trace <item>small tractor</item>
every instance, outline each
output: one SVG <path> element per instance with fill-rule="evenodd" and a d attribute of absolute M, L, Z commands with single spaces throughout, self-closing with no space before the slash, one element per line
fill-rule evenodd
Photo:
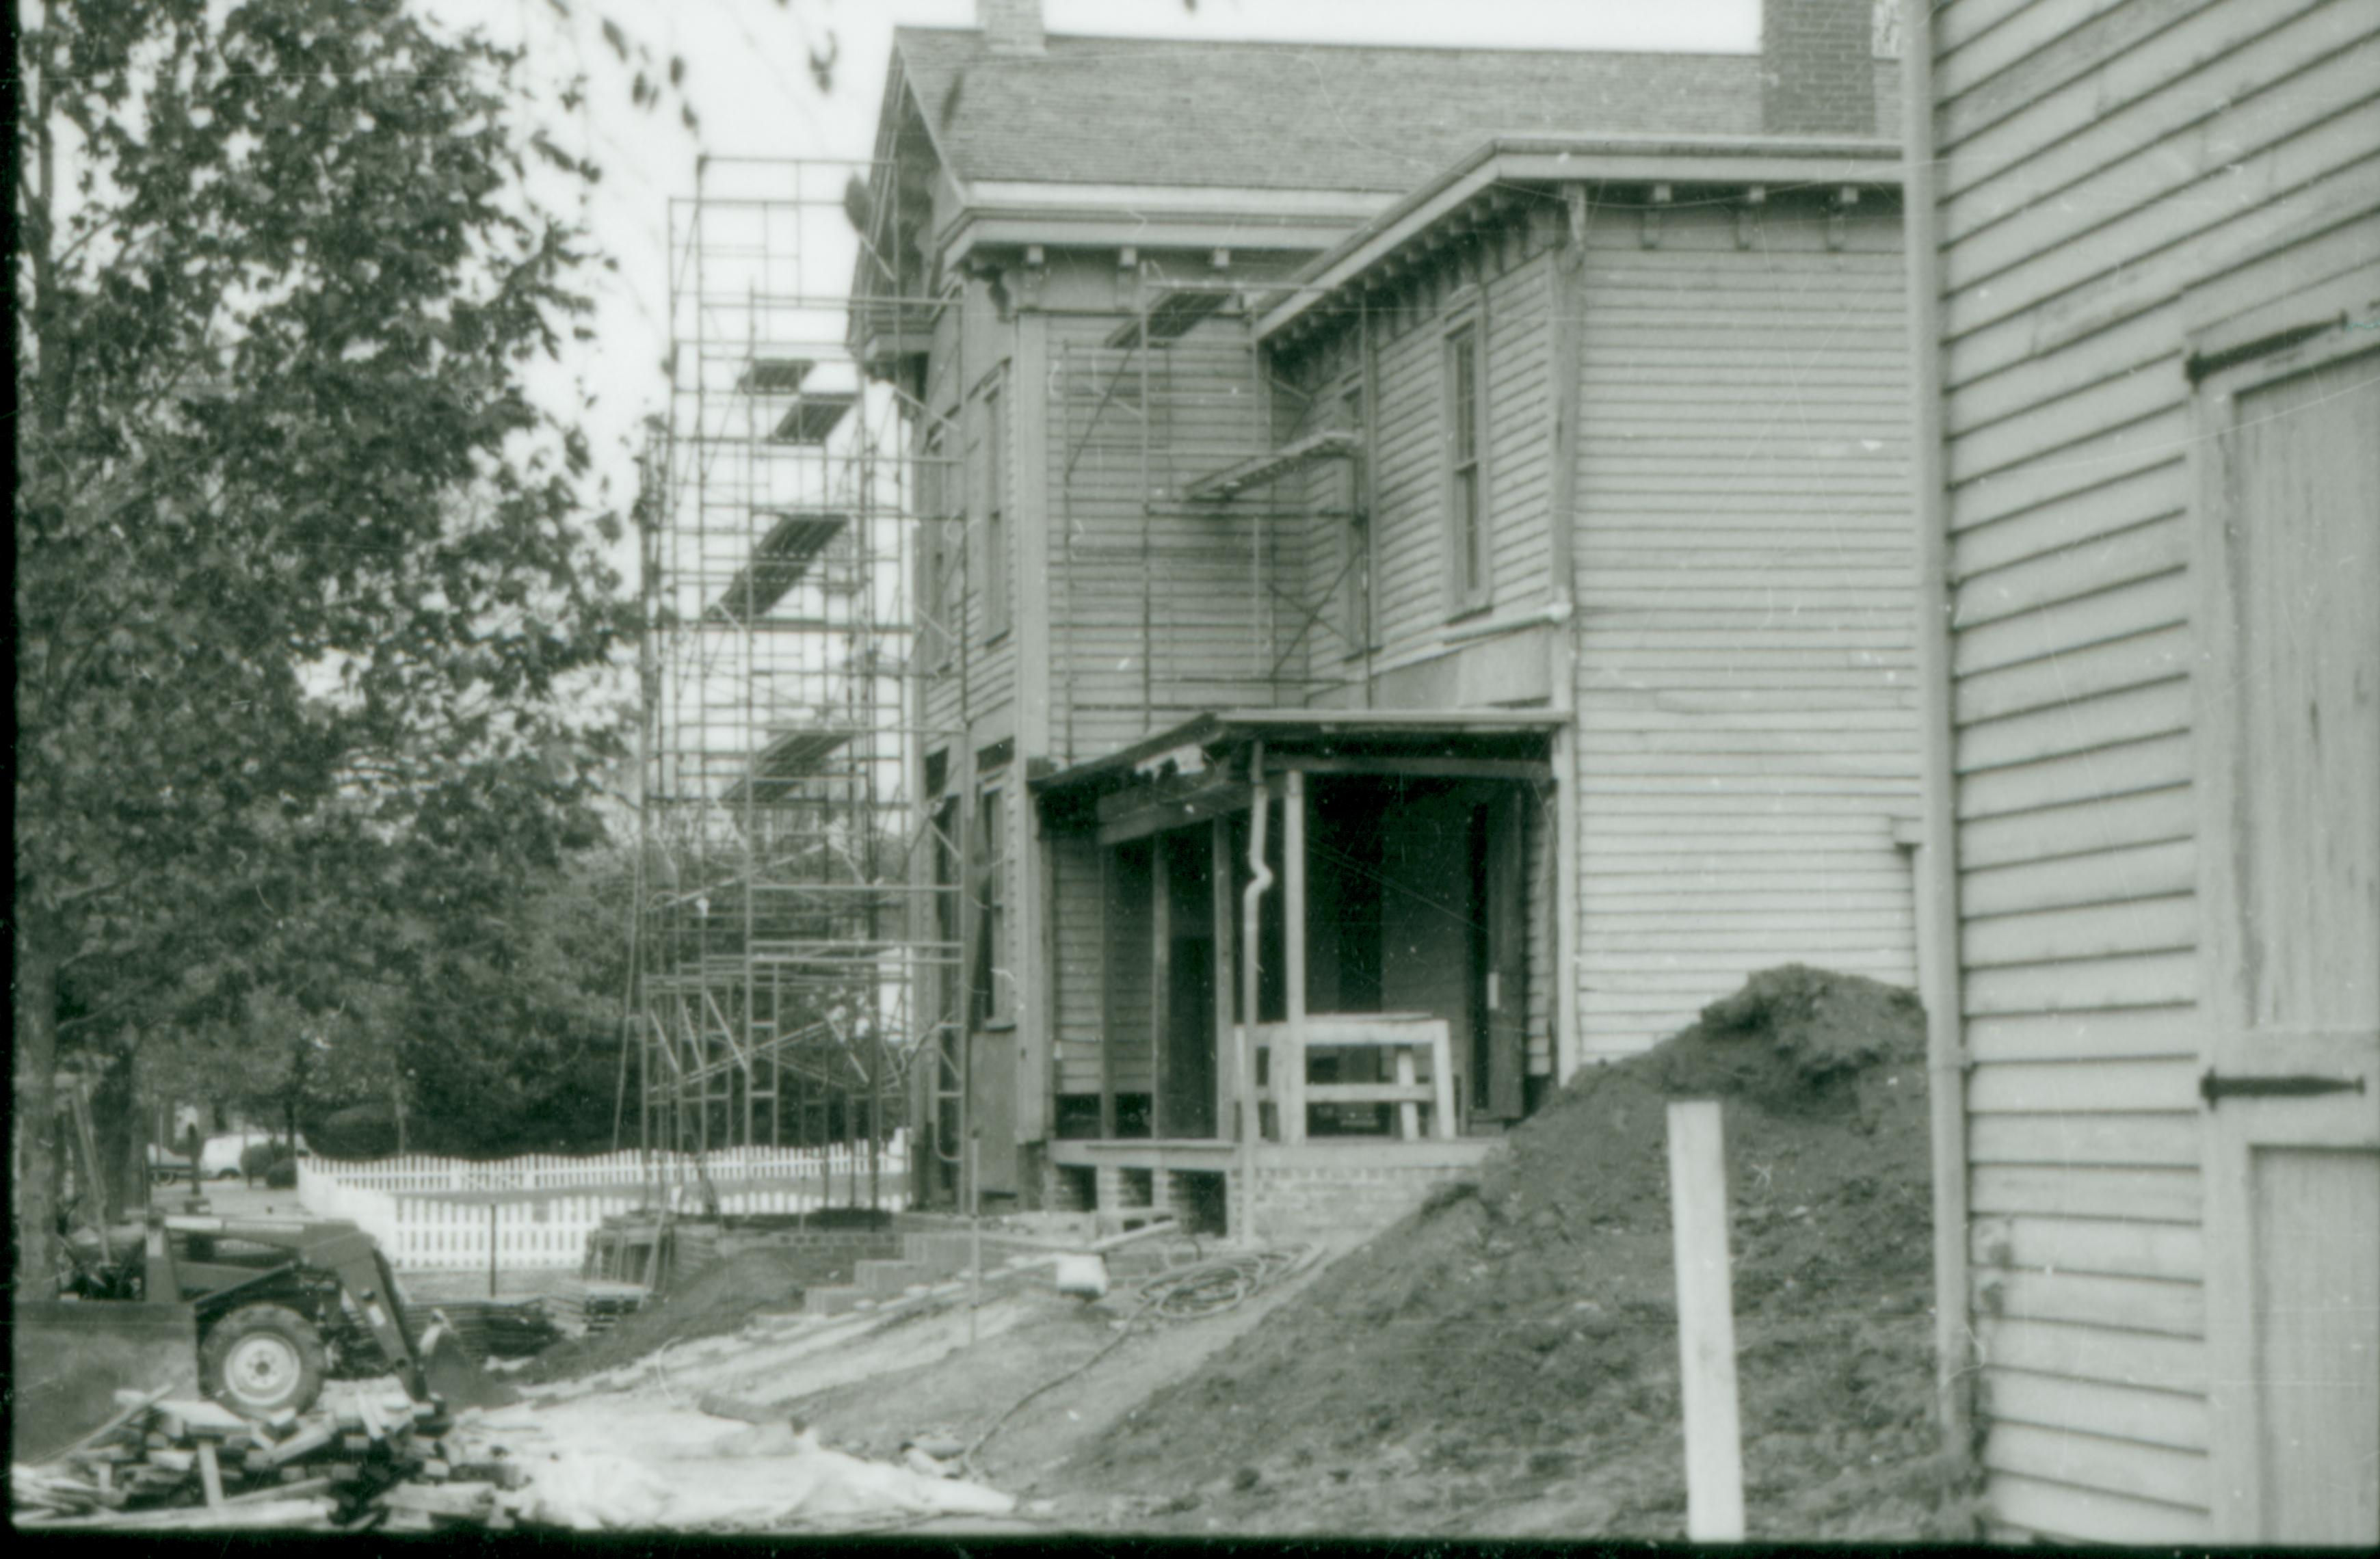
<path fill-rule="evenodd" d="M 12 1313 L 13 1424 L 20 1461 L 68 1444 L 113 1414 L 120 1390 L 196 1389 L 244 1416 L 263 1419 L 312 1407 L 326 1378 L 398 1377 L 410 1396 L 462 1408 L 514 1399 L 508 1387 L 484 1375 L 442 1324 L 417 1337 L 408 1326 L 395 1275 L 370 1235 L 349 1222 L 273 1217 L 231 1218 L 205 1215 L 195 1202 L 189 1214 L 169 1215 L 152 1208 L 142 1222 L 108 1227 L 91 1216 L 66 1229 L 59 1299 L 17 1303 Z M 79 1120 L 67 1136 L 90 1164 L 88 1126 Z"/>

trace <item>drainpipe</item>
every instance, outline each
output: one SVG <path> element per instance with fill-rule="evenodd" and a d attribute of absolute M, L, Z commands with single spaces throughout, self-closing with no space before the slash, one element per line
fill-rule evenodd
<path fill-rule="evenodd" d="M 1269 799 L 1264 776 L 1264 745 L 1260 740 L 1252 743 L 1249 768 L 1252 790 L 1249 859 L 1252 879 L 1243 893 L 1242 1021 L 1239 1027 L 1238 1074 L 1241 1080 L 1239 1157 L 1248 1239 L 1254 1239 L 1257 1220 L 1257 1146 L 1260 1131 L 1260 1112 L 1257 1095 L 1256 1035 L 1258 1009 L 1261 899 L 1274 880 L 1266 862 Z"/>
<path fill-rule="evenodd" d="M 1927 1031 L 1935 1245 L 1937 1399 L 1946 1449 L 1961 1456 L 1973 1454 L 1973 1421 L 1965 1081 L 1955 804 L 1949 580 L 1941 393 L 1937 191 L 1933 130 L 1934 28 L 1928 6 L 1911 0 L 1904 7 L 1904 242 L 1912 369 L 1914 514 L 1916 532 L 1915 637 L 1921 692 L 1922 835 L 1916 860 L 1917 925 L 1936 944 L 1920 961 Z"/>

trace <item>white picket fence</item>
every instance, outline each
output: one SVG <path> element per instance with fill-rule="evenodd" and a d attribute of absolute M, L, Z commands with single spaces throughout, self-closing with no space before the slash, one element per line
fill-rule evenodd
<path fill-rule="evenodd" d="M 301 1156 L 298 1165 L 298 1201 L 316 1216 L 353 1221 L 372 1236 L 395 1268 L 406 1272 L 578 1268 L 589 1235 L 608 1217 L 653 1203 L 653 1164 L 629 1153 L 584 1161 L 545 1155 L 482 1165 L 419 1156 L 357 1165 Z M 801 1213 L 868 1201 L 866 1154 L 836 1150 L 749 1150 L 705 1154 L 704 1165 L 722 1214 L 738 1215 Z M 880 1160 L 877 1205 L 894 1211 L 906 1205 L 905 1145 L 896 1138 Z M 706 1203 L 705 1189 L 683 1161 L 669 1163 L 661 1196 L 673 1209 L 697 1211 Z"/>
<path fill-rule="evenodd" d="M 488 1190 L 555 1190 L 642 1184 L 654 1171 L 654 1160 L 631 1149 L 601 1155 L 535 1154 L 483 1163 L 415 1154 L 358 1163 L 309 1158 L 318 1172 L 351 1187 L 396 1192 Z M 702 1164 L 714 1181 L 829 1177 L 838 1180 L 868 1174 L 868 1153 L 844 1142 L 813 1147 L 754 1147 L 714 1150 L 702 1154 Z M 905 1134 L 897 1131 L 879 1154 L 881 1166 L 906 1164 Z M 664 1159 L 666 1178 L 692 1177 L 689 1158 Z"/>

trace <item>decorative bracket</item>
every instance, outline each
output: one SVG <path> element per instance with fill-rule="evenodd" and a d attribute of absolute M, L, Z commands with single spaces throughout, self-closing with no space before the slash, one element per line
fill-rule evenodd
<path fill-rule="evenodd" d="M 1766 186 L 1753 185 L 1746 188 L 1735 212 L 1735 243 L 1740 249 L 1748 249 L 1754 247 L 1758 235 L 1767 196 Z"/>
<path fill-rule="evenodd" d="M 1651 187 L 1647 202 L 1643 211 L 1640 242 L 1647 249 L 1659 247 L 1662 211 L 1672 202 L 1672 189 L 1669 184 L 1658 184 Z"/>

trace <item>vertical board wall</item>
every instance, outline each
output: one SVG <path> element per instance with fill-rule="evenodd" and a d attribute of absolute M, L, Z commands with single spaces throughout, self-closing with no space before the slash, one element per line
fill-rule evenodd
<path fill-rule="evenodd" d="M 2192 709 L 2192 389 L 2183 366 L 2190 333 L 2380 259 L 2380 7 L 2370 4 L 1956 0 L 1932 8 L 1946 505 L 1954 610 L 1951 701 L 1969 1097 L 1973 1283 L 1990 1513 L 2002 1537 L 2192 1542 L 2211 1535 L 2200 1117 L 2192 1085 L 2201 1036 Z"/>

